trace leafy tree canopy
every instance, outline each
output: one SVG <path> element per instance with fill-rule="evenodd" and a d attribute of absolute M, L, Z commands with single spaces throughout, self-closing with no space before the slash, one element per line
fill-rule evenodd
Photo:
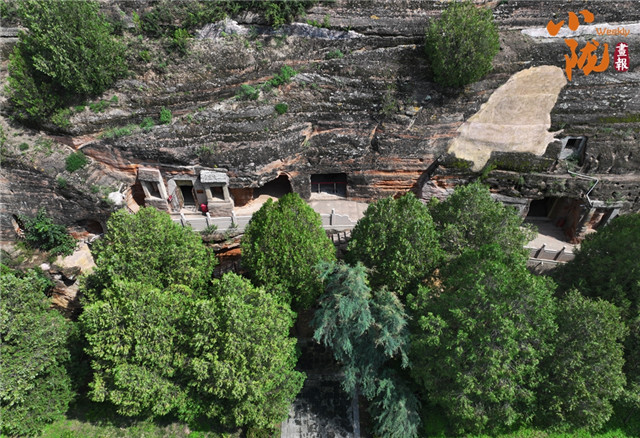
<path fill-rule="evenodd" d="M 185 320 L 189 363 L 187 370 L 191 390 L 202 412 L 208 417 L 218 419 L 225 425 L 232 427 L 247 425 L 262 428 L 271 428 L 286 418 L 289 406 L 302 387 L 305 376 L 294 369 L 297 362 L 296 339 L 288 336 L 295 316 L 287 304 L 280 303 L 276 297 L 261 288 L 256 288 L 247 280 L 234 274 L 227 274 L 214 283 L 210 300 L 199 300 L 186 310 Z"/>
<path fill-rule="evenodd" d="M 448 3 L 440 18 L 432 21 L 427 29 L 425 44 L 425 50 L 434 75 L 435 81 L 445 86 L 460 87 L 478 80 L 490 71 L 492 67 L 492 61 L 499 50 L 499 39 L 497 30 L 493 21 L 492 10 L 485 8 L 478 8 L 470 1 L 453 1 Z"/>
<path fill-rule="evenodd" d="M 70 358 L 67 342 L 71 323 L 67 322 L 58 312 L 50 309 L 50 305 L 44 293 L 51 285 L 50 281 L 34 270 L 21 275 L 0 264 L 0 284 L 2 290 L 0 304 L 0 334 L 2 341 L 0 345 L 0 404 L 2 412 L 1 432 L 10 436 L 21 435 L 36 436 L 46 423 L 50 422 L 65 413 L 73 396 L 71 381 L 66 369 Z"/>
<path fill-rule="evenodd" d="M 365 268 L 360 262 L 354 267 L 333 262 L 320 265 L 321 277 L 325 282 L 325 293 L 320 299 L 320 307 L 316 312 L 311 325 L 315 328 L 314 339 L 331 349 L 337 361 L 342 364 L 344 372 L 343 387 L 346 392 L 352 393 L 358 388 L 371 403 L 375 433 L 380 436 L 403 438 L 415 437 L 419 426 L 418 403 L 416 398 L 395 369 L 393 363 L 397 361 L 396 367 L 406 368 L 408 364 L 407 354 L 409 335 L 407 328 L 407 316 L 397 296 L 385 289 L 374 292 L 369 288 Z"/>
<path fill-rule="evenodd" d="M 404 292 L 428 276 L 437 265 L 441 257 L 436 230 L 428 208 L 412 194 L 409 193 L 399 199 L 387 198 L 371 204 L 353 229 L 346 259 L 350 263 L 362 262 L 370 271 L 370 280 L 373 287 L 387 286 L 390 290 Z"/>
<path fill-rule="evenodd" d="M 161 416 L 187 407 L 187 390 L 177 382 L 176 375 L 180 373 L 185 364 L 185 358 L 180 353 L 180 337 L 179 322 L 185 307 L 189 304 L 188 297 L 189 293 L 182 288 L 163 290 L 134 281 L 116 280 L 104 292 L 104 301 L 97 301 L 86 306 L 80 319 L 87 343 L 87 352 L 92 359 L 93 379 L 90 385 L 90 397 L 97 402 L 109 401 L 116 406 L 119 414 L 131 416 L 145 415 L 150 416 Z"/>
<path fill-rule="evenodd" d="M 546 374 L 545 383 L 539 387 L 539 402 L 548 425 L 563 427 L 586 428 L 594 431 L 600 429 L 610 417 L 613 411 L 611 402 L 617 399 L 622 393 L 625 382 L 623 367 L 624 362 L 622 340 L 626 333 L 626 328 L 615 305 L 603 300 L 591 300 L 572 289 L 559 304 L 557 315 L 558 333 L 554 338 L 554 353 L 542 362 L 542 370 Z"/>
<path fill-rule="evenodd" d="M 314 268 L 319 262 L 335 260 L 335 248 L 323 229 L 320 216 L 295 193 L 291 193 L 284 196 L 275 203 L 269 200 L 255 213 L 246 229 L 242 242 L 243 263 L 247 268 L 256 284 L 265 286 L 268 290 L 272 289 L 283 288 L 287 294 L 286 300 L 293 303 L 295 308 L 309 308 L 322 291 L 322 285 Z"/>
<path fill-rule="evenodd" d="M 453 425 L 460 431 L 479 431 L 489 426 L 494 430 L 508 427 L 532 419 L 535 409 L 535 389 L 541 381 L 537 363 L 550 353 L 549 339 L 556 330 L 554 318 L 555 306 L 550 282 L 529 273 L 523 259 L 504 254 L 500 248 L 494 245 L 478 250 L 469 250 L 441 270 L 440 283 L 429 288 L 420 288 L 418 296 L 411 300 L 416 326 L 413 333 L 411 355 L 413 376 L 424 389 L 431 401 L 443 407 Z"/>
<path fill-rule="evenodd" d="M 40 121 L 50 116 L 56 108 L 61 107 L 71 96 L 83 96 L 101 94 L 126 72 L 124 46 L 111 36 L 111 27 L 99 11 L 99 4 L 93 0 L 72 1 L 18 0 L 17 5 L 21 24 L 29 30 L 21 33 L 19 41 L 10 57 L 8 86 L 9 96 L 19 117 Z"/>
<path fill-rule="evenodd" d="M 555 274 L 561 292 L 575 288 L 587 297 L 604 299 L 619 307 L 623 318 L 629 329 L 629 334 L 625 342 L 625 372 L 628 382 L 625 400 L 635 405 L 635 409 L 640 409 L 640 262 L 640 214 L 630 214 L 617 217 L 609 225 L 586 237 L 577 251 L 574 259 L 557 270 Z"/>
<path fill-rule="evenodd" d="M 525 255 L 524 245 L 534 237 L 531 229 L 522 227 L 522 219 L 512 207 L 505 206 L 491 198 L 488 188 L 478 181 L 464 186 L 458 186 L 452 195 L 442 202 L 434 199 L 429 205 L 434 220 L 441 240 L 441 246 L 448 255 L 453 257 L 460 254 L 466 249 L 479 249 L 486 245 L 497 244 L 507 253 L 519 253 Z"/>
<path fill-rule="evenodd" d="M 182 285 L 162 290 L 142 283 L 117 280 L 103 293 L 103 300 L 89 303 L 81 317 L 94 372 L 90 395 L 94 401 L 108 401 L 116 406 L 120 414 L 131 416 L 162 416 L 170 413 L 187 422 L 204 417 L 215 420 L 229 427 L 245 426 L 272 427 L 287 415 L 288 407 L 301 388 L 305 375 L 294 370 L 296 362 L 296 340 L 287 336 L 293 323 L 293 314 L 287 305 L 279 303 L 274 297 L 235 274 L 228 274 L 216 281 L 207 295 L 198 295 Z"/>
<path fill-rule="evenodd" d="M 168 214 L 149 207 L 140 209 L 137 214 L 130 214 L 123 209 L 112 214 L 107 224 L 107 231 L 102 239 L 98 240 L 94 246 L 93 252 L 97 266 L 87 283 L 89 297 L 99 296 L 102 290 L 110 286 L 118 277 L 162 289 L 177 285 L 183 285 L 197 291 L 209 285 L 215 263 L 215 255 L 206 248 L 198 234 L 173 222 Z"/>

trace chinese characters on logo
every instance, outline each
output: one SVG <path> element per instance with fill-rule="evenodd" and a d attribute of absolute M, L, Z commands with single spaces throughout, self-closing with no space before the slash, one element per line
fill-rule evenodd
<path fill-rule="evenodd" d="M 565 70 L 568 80 L 571 81 L 573 69 L 578 68 L 587 76 L 592 72 L 604 72 L 609 66 L 610 61 L 608 44 L 602 44 L 602 54 L 600 60 L 596 53 L 600 47 L 600 43 L 594 39 L 586 43 L 582 48 L 578 50 L 579 43 L 575 39 L 569 38 L 565 38 L 564 40 L 570 50 L 570 55 L 564 55 L 566 63 Z M 625 72 L 629 70 L 629 51 L 628 44 L 621 42 L 616 45 L 614 56 L 614 67 L 617 72 Z M 551 36 L 556 36 L 565 23 L 565 19 L 555 24 L 551 19 L 547 24 L 546 29 Z M 596 28 L 598 35 L 628 35 L 629 31 L 623 28 L 613 30 Z M 572 31 L 576 31 L 580 25 L 580 20 L 577 14 L 569 11 L 568 28 Z M 579 13 L 583 18 L 584 23 L 592 23 L 595 15 L 586 9 L 582 9 Z"/>
<path fill-rule="evenodd" d="M 605 71 L 609 65 L 609 59 L 608 44 L 603 44 L 604 49 L 601 62 L 598 64 L 598 58 L 595 52 L 600 44 L 594 39 L 586 44 L 580 51 L 580 57 L 577 53 L 578 43 L 575 39 L 565 38 L 564 40 L 571 51 L 571 56 L 564 55 L 566 61 L 565 70 L 568 80 L 571 81 L 572 77 L 572 71 L 576 67 L 584 72 L 585 76 L 589 75 L 592 71 L 599 72 Z M 547 25 L 547 31 L 551 36 L 555 36 L 564 24 L 564 19 L 557 24 L 550 20 Z M 577 30 L 580 24 L 578 16 L 574 12 L 569 12 L 569 18 L 568 25 L 569 29 L 573 31 Z M 594 15 L 585 8 L 579 12 L 583 17 L 585 23 L 591 23 L 594 19 Z"/>
<path fill-rule="evenodd" d="M 617 44 L 615 49 L 614 56 L 614 67 L 617 72 L 624 72 L 628 71 L 629 67 L 629 59 L 628 44 L 622 42 Z"/>

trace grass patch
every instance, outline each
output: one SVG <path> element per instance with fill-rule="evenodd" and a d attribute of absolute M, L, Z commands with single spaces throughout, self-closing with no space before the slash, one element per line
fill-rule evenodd
<path fill-rule="evenodd" d="M 113 408 L 105 403 L 95 403 L 82 398 L 76 404 L 71 406 L 66 416 L 48 425 L 43 431 L 41 438 L 160 438 L 170 437 L 175 438 L 240 438 L 240 431 L 224 431 L 218 426 L 214 424 L 197 424 L 189 425 L 167 418 L 152 420 L 141 418 L 131 418 L 118 415 Z"/>
<path fill-rule="evenodd" d="M 153 119 L 149 117 L 145 117 L 142 121 L 139 126 L 144 132 L 148 132 L 152 129 L 155 124 L 154 120 Z"/>
<path fill-rule="evenodd" d="M 101 100 L 97 102 L 89 103 L 89 107 L 92 112 L 97 113 L 103 112 L 107 108 L 109 107 L 109 102 L 104 100 Z"/>
<path fill-rule="evenodd" d="M 600 123 L 640 123 L 640 114 L 630 114 L 625 116 L 613 116 L 601 117 L 599 120 Z"/>
<path fill-rule="evenodd" d="M 247 84 L 241 85 L 236 97 L 241 100 L 257 100 L 260 92 L 259 89 Z"/>
<path fill-rule="evenodd" d="M 345 57 L 342 51 L 338 49 L 336 49 L 326 54 L 325 59 L 329 60 L 333 59 L 337 59 Z"/>
<path fill-rule="evenodd" d="M 273 78 L 266 82 L 265 86 L 266 85 L 274 88 L 289 82 L 298 72 L 291 67 L 286 65 L 281 68 L 280 72 L 273 77 Z"/>
<path fill-rule="evenodd" d="M 172 119 L 172 114 L 170 110 L 164 107 L 162 107 L 159 118 L 160 124 L 167 124 L 171 123 Z"/>
<path fill-rule="evenodd" d="M 59 188 L 63 189 L 67 188 L 68 184 L 68 182 L 66 178 L 62 177 L 58 177 L 56 181 Z"/>
<path fill-rule="evenodd" d="M 99 138 L 116 138 L 131 135 L 139 126 L 134 124 L 130 124 L 123 127 L 116 127 L 108 130 L 101 134 Z"/>

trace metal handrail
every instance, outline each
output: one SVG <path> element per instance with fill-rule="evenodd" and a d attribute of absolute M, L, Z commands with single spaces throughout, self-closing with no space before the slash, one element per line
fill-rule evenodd
<path fill-rule="evenodd" d="M 587 179 L 594 180 L 595 182 L 588 191 L 585 196 L 587 200 L 589 207 L 592 208 L 594 203 L 590 200 L 589 195 L 593 190 L 598 183 L 599 179 L 595 177 L 590 176 L 578 173 L 568 170 L 568 173 L 573 175 Z"/>

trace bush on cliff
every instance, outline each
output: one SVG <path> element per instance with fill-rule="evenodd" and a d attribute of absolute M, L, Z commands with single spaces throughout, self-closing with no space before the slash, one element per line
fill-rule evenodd
<path fill-rule="evenodd" d="M 478 80 L 491 70 L 493 57 L 499 52 L 499 42 L 498 33 L 493 21 L 492 13 L 490 9 L 476 7 L 470 1 L 460 2 L 450 2 L 440 19 L 431 22 L 426 33 L 425 50 L 432 69 L 435 81 L 445 86 L 460 87 Z"/>
<path fill-rule="evenodd" d="M 67 1 L 21 0 L 17 2 L 19 20 L 28 30 L 20 33 L 19 41 L 9 59 L 9 74 L 7 91 L 18 118 L 41 122 L 52 116 L 55 110 L 68 103 L 73 97 L 101 94 L 126 72 L 124 48 L 111 34 L 112 27 L 99 11 L 99 4 L 94 1 Z"/>

